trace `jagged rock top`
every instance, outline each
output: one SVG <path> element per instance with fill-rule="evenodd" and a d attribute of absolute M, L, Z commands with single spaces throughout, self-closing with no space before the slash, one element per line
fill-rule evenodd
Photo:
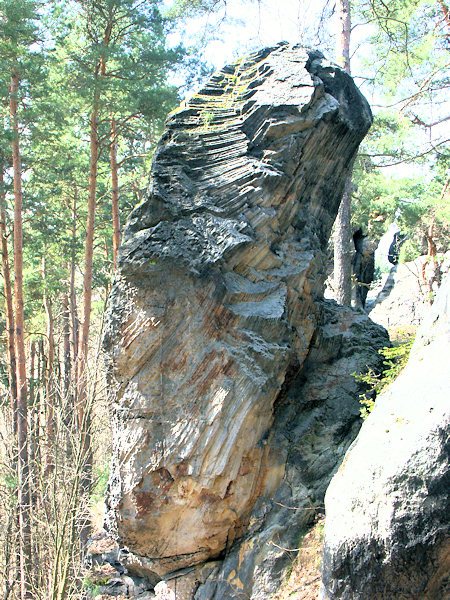
<path fill-rule="evenodd" d="M 274 211 L 274 205 L 285 202 L 287 196 L 295 194 L 300 204 L 308 204 L 317 217 L 317 233 L 322 239 L 327 236 L 333 220 L 337 203 L 336 190 L 326 188 L 334 180 L 327 168 L 336 169 L 334 158 L 342 154 L 342 162 L 352 160 L 355 149 L 370 126 L 372 118 L 368 104 L 345 72 L 326 61 L 320 52 L 307 50 L 299 46 L 281 44 L 273 48 L 266 48 L 230 65 L 213 75 L 204 88 L 170 115 L 155 155 L 148 199 L 133 211 L 126 229 L 121 254 L 121 264 L 129 266 L 155 257 L 179 260 L 195 272 L 201 272 L 204 267 L 219 262 L 231 249 L 257 241 L 268 227 L 281 236 L 290 221 Z M 315 157 L 303 156 L 300 177 L 297 171 L 300 152 L 307 138 L 320 133 L 320 123 L 335 119 L 342 124 L 341 138 L 346 147 L 341 149 L 339 135 L 332 147 L 315 147 Z M 323 206 L 323 196 L 331 198 L 331 206 Z M 317 168 L 317 158 L 321 159 L 320 172 Z M 277 199 L 272 195 L 277 188 Z"/>

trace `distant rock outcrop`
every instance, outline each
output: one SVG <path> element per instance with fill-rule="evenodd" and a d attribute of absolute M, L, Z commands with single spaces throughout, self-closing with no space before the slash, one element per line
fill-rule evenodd
<path fill-rule="evenodd" d="M 375 348 L 386 344 L 386 332 L 361 314 L 321 299 L 325 272 L 326 244 L 356 151 L 371 122 L 370 109 L 347 73 L 326 62 L 321 54 L 284 44 L 255 53 L 215 74 L 203 90 L 170 117 L 155 155 L 148 199 L 133 211 L 124 235 L 117 279 L 111 294 L 105 344 L 115 419 L 113 463 L 107 498 L 107 526 L 122 546 L 121 561 L 130 573 L 147 578 L 151 586 L 163 578 L 177 586 L 177 598 L 228 599 L 240 597 L 267 598 L 287 564 L 302 525 L 310 520 L 315 506 L 320 505 L 331 474 L 359 429 L 358 385 L 349 373 L 380 360 Z"/>
<path fill-rule="evenodd" d="M 406 368 L 394 383 L 377 400 L 374 410 L 366 421 L 326 493 L 326 517 L 321 600 L 442 600 L 450 598 L 450 409 L 449 399 L 450 379 L 449 363 L 450 349 L 450 276 L 446 277 L 428 317 L 420 328 Z"/>
<path fill-rule="evenodd" d="M 401 330 L 401 329 L 410 330 L 415 328 L 419 325 L 429 309 L 431 300 L 428 282 L 434 269 L 432 260 L 426 256 L 421 256 L 413 261 L 399 264 L 391 269 L 389 273 L 385 275 L 379 285 L 370 290 L 367 300 L 366 309 L 372 320 L 387 328 Z M 440 272 L 442 277 L 450 270 L 450 253 L 438 257 L 440 265 Z"/>

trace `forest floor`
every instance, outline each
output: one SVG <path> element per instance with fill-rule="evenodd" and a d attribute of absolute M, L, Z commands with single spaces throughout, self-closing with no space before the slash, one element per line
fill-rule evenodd
<path fill-rule="evenodd" d="M 288 578 L 282 587 L 273 598 L 272 600 L 318 600 L 321 577 L 321 560 L 323 537 L 323 533 L 325 518 L 321 516 L 315 524 L 302 539 L 298 554 L 292 564 L 292 569 Z"/>

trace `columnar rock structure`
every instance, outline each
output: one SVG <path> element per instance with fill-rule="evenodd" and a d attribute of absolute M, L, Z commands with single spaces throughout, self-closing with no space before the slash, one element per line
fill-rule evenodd
<path fill-rule="evenodd" d="M 120 252 L 117 278 L 111 296 L 105 343 L 115 418 L 114 456 L 107 501 L 107 526 L 128 549 L 128 569 L 156 580 L 172 572 L 223 556 L 245 532 L 257 500 L 273 496 L 285 478 L 286 452 L 269 440 L 276 410 L 297 378 L 317 336 L 318 321 L 324 317 L 320 301 L 323 286 L 326 244 L 357 148 L 372 122 L 369 106 L 346 73 L 326 61 L 320 53 L 284 44 L 257 52 L 217 72 L 202 90 L 171 115 L 155 154 L 148 198 L 131 213 Z"/>

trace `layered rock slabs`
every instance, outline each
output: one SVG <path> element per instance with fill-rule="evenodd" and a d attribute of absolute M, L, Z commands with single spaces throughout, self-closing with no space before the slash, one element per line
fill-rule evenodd
<path fill-rule="evenodd" d="M 148 198 L 131 213 L 120 252 L 118 275 L 111 294 L 105 344 L 115 419 L 114 452 L 107 502 L 107 526 L 130 551 L 128 566 L 135 573 L 157 577 L 222 555 L 244 531 L 257 498 L 270 496 L 280 485 L 285 474 L 285 456 L 267 442 L 276 403 L 300 371 L 313 340 L 320 311 L 317 301 L 322 293 L 326 244 L 355 154 L 372 121 L 369 106 L 347 74 L 324 60 L 322 54 L 283 44 L 251 55 L 215 73 L 205 87 L 170 116 L 154 157 Z"/>

